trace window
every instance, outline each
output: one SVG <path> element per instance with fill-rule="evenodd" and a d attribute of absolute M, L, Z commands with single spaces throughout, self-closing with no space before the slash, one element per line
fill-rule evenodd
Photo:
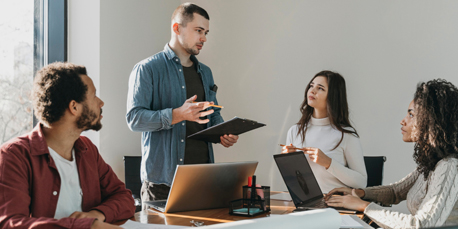
<path fill-rule="evenodd" d="M 33 37 L 34 27 L 34 5 L 33 1 L 27 0 L 17 0 L 13 1 L 2 1 L 0 9 L 0 42 L 0 83 L 0 144 L 8 140 L 31 130 L 32 128 L 32 105 L 29 97 L 32 85 L 33 65 L 33 53 L 34 41 Z"/>
<path fill-rule="evenodd" d="M 56 61 L 66 61 L 67 51 L 67 0 L 15 0 L 13 1 L 1 1 L 0 6 L 0 47 L 0 144 L 2 144 L 10 139 L 21 135 L 31 131 L 36 121 L 33 116 L 32 104 L 30 98 L 34 73 L 46 64 Z"/>

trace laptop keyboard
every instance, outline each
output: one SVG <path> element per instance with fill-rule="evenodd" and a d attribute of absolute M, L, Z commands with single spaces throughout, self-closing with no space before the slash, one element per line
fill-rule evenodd
<path fill-rule="evenodd" d="M 315 208 L 326 208 L 328 207 L 326 203 L 325 202 L 324 198 L 322 199 L 319 201 L 318 201 L 312 205 L 308 206 L 310 207 Z"/>

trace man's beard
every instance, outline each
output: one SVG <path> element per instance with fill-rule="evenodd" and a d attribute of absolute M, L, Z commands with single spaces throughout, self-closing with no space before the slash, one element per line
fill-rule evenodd
<path fill-rule="evenodd" d="M 200 52 L 201 51 L 197 49 L 197 48 L 196 46 L 196 50 L 192 49 L 192 47 L 189 47 L 187 44 L 184 48 L 186 51 L 187 52 L 192 55 L 198 55 Z"/>
<path fill-rule="evenodd" d="M 101 129 L 102 127 L 102 125 L 100 119 L 94 124 L 91 123 L 98 118 L 95 112 L 91 111 L 85 103 L 83 103 L 83 111 L 81 115 L 78 119 L 76 124 L 79 129 L 84 129 L 84 131 L 88 130 L 92 130 L 90 129 L 97 131 Z M 102 108 L 100 111 L 100 116 L 102 112 Z"/>
<path fill-rule="evenodd" d="M 191 49 L 193 48 L 187 48 L 185 49 L 189 54 L 194 55 L 198 55 L 199 54 L 199 50 L 196 50 L 198 51 Z"/>

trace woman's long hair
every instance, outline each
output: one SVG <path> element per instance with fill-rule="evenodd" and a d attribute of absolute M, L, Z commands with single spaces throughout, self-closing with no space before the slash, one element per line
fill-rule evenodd
<path fill-rule="evenodd" d="M 415 121 L 413 126 L 412 137 L 415 142 L 414 153 L 413 157 L 418 166 L 417 168 L 419 172 L 423 173 L 425 180 L 426 180 L 430 172 L 434 170 L 437 163 L 442 159 L 450 156 L 454 157 L 458 157 L 458 89 L 451 83 L 441 79 L 436 79 L 424 83 L 419 83 L 414 97 L 415 111 Z"/>
<path fill-rule="evenodd" d="M 358 137 L 359 137 L 355 128 L 352 127 L 349 120 L 349 115 L 347 99 L 346 92 L 346 87 L 344 78 L 338 73 L 330 71 L 322 71 L 317 73 L 308 84 L 305 91 L 304 100 L 300 108 L 302 116 L 298 123 L 299 126 L 297 135 L 301 135 L 302 142 L 305 142 L 305 137 L 309 122 L 313 114 L 314 108 L 308 105 L 308 98 L 307 94 L 311 84 L 316 77 L 321 76 L 326 77 L 328 85 L 327 104 L 327 114 L 329 118 L 331 125 L 341 132 L 342 136 L 340 140 L 337 144 L 332 150 L 336 149 L 342 141 L 345 133 L 350 133 Z"/>

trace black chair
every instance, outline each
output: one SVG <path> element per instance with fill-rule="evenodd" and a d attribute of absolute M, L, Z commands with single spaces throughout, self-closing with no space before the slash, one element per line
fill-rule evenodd
<path fill-rule="evenodd" d="M 364 160 L 366 168 L 367 176 L 367 187 L 378 186 L 382 185 L 383 176 L 383 172 L 384 162 L 386 161 L 386 157 L 384 156 L 364 156 Z M 367 223 L 371 226 L 375 228 L 379 228 L 379 226 L 368 217 L 365 214 L 362 220 Z M 391 207 L 391 205 L 383 205 L 381 206 Z"/>
<path fill-rule="evenodd" d="M 124 156 L 125 176 L 125 180 L 126 188 L 130 190 L 131 190 L 133 198 L 135 200 L 136 212 L 141 210 L 141 194 L 140 194 L 142 183 L 141 184 L 140 172 L 141 160 L 141 156 Z"/>
<path fill-rule="evenodd" d="M 364 156 L 364 160 L 366 168 L 367 176 L 367 187 L 377 186 L 382 185 L 383 176 L 383 172 L 384 162 L 386 161 L 386 157 L 384 156 Z"/>

